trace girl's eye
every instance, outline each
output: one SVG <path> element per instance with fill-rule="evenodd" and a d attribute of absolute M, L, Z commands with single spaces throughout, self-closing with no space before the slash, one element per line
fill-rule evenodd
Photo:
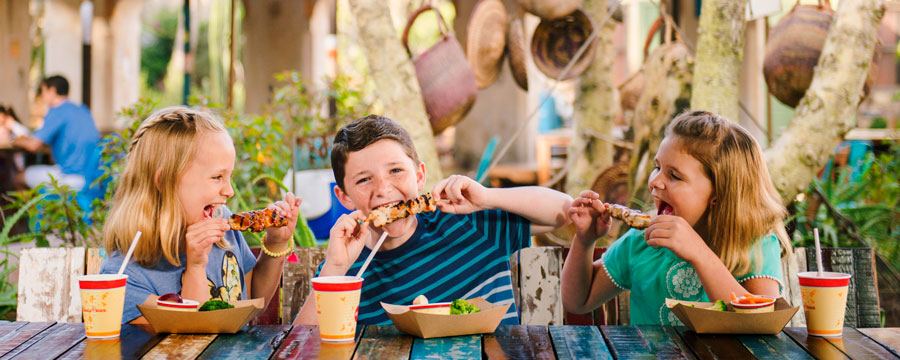
<path fill-rule="evenodd" d="M 680 177 L 673 173 L 672 172 L 671 176 L 673 179 L 678 180 L 680 181 L 681 179 Z"/>
<path fill-rule="evenodd" d="M 221 175 L 215 175 L 217 176 L 213 176 L 214 181 L 215 180 L 219 180 L 223 179 L 223 176 Z"/>

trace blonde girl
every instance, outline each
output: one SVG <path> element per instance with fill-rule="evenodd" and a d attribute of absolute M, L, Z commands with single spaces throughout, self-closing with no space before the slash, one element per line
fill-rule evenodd
<path fill-rule="evenodd" d="M 177 292 L 184 298 L 204 302 L 210 299 L 231 300 L 264 297 L 268 301 L 277 289 L 284 256 L 296 224 L 300 199 L 288 193 L 283 200 L 269 206 L 289 219 L 287 226 L 269 229 L 264 240 L 266 253 L 254 258 L 242 234 L 230 229 L 225 218 L 231 215 L 227 208 L 223 217 L 214 216 L 215 207 L 224 207 L 226 200 L 234 194 L 230 181 L 235 161 L 235 150 L 231 139 L 222 124 L 208 113 L 183 107 L 170 107 L 156 112 L 144 121 L 134 135 L 103 233 L 105 245 L 109 256 L 102 266 L 101 273 L 116 273 L 136 232 L 140 230 L 143 234 L 125 271 L 128 276 L 123 323 L 139 323 L 144 321 L 136 307 L 150 296 Z"/>
<path fill-rule="evenodd" d="M 666 298 L 689 301 L 728 300 L 732 291 L 737 294 L 750 293 L 779 297 L 781 289 L 781 256 L 790 246 L 783 224 L 786 212 L 772 183 L 760 147 L 745 129 L 715 114 L 705 111 L 695 111 L 678 115 L 669 125 L 654 161 L 655 166 L 648 183 L 658 213 L 644 231 L 632 229 L 615 242 L 599 260 L 592 262 L 594 241 L 609 230 L 609 217 L 598 195 L 591 191 L 584 191 L 569 210 L 569 216 L 576 228 L 576 235 L 564 266 L 562 278 L 564 308 L 571 312 L 585 313 L 598 307 L 624 290 L 630 290 L 631 323 L 673 325 L 679 322 L 664 304 Z"/>

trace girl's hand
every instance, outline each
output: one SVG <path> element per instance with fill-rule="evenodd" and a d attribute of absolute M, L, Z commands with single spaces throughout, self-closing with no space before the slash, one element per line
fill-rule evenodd
<path fill-rule="evenodd" d="M 186 241 L 185 249 L 186 253 L 187 261 L 186 267 L 197 267 L 205 269 L 208 262 L 208 256 L 212 245 L 221 239 L 225 236 L 226 231 L 230 230 L 227 220 L 219 218 L 206 218 L 188 227 L 185 235 Z"/>
<path fill-rule="evenodd" d="M 340 217 L 330 231 L 330 237 L 327 250 L 325 267 L 321 270 L 324 275 L 326 266 L 331 273 L 327 275 L 343 275 L 350 267 L 358 257 L 366 243 L 366 239 L 370 239 L 370 229 L 361 211 L 357 210 L 349 214 L 345 214 Z"/>
<path fill-rule="evenodd" d="M 487 204 L 489 198 L 488 189 L 472 179 L 468 177 L 460 175 L 453 175 L 437 183 L 433 188 L 431 192 L 438 207 L 445 212 L 457 214 L 466 214 L 490 208 Z M 441 201 L 443 199 L 449 200 L 447 202 Z"/>
<path fill-rule="evenodd" d="M 568 209 L 567 214 L 569 218 L 575 226 L 576 230 L 576 241 L 581 241 L 586 245 L 593 242 L 599 237 L 604 235 L 608 232 L 610 224 L 610 218 L 603 203 L 599 199 L 599 194 L 590 190 L 585 190 L 572 202 L 572 206 Z"/>
<path fill-rule="evenodd" d="M 686 220 L 679 216 L 669 215 L 661 215 L 651 220 L 650 225 L 645 232 L 644 235 L 648 245 L 654 247 L 664 247 L 672 251 L 676 256 L 689 263 L 694 264 L 697 260 L 705 258 L 710 255 L 716 258 L 716 256 L 705 242 Z"/>
<path fill-rule="evenodd" d="M 293 233 L 296 227 L 299 211 L 299 207 L 303 200 L 295 196 L 289 191 L 282 200 L 268 206 L 267 208 L 273 209 L 281 215 L 286 217 L 288 221 L 286 226 L 280 227 L 274 227 L 267 229 L 266 239 L 266 247 L 269 249 L 286 249 L 288 242 L 292 240 Z M 272 250 L 277 252 L 278 250 Z"/>

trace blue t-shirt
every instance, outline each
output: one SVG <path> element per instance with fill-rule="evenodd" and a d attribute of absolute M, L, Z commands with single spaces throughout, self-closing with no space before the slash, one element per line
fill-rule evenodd
<path fill-rule="evenodd" d="M 510 255 L 519 249 L 530 246 L 530 221 L 518 215 L 500 210 L 489 210 L 463 215 L 452 214 L 439 211 L 419 214 L 417 228 L 411 238 L 396 249 L 378 251 L 364 274 L 359 308 L 358 323 L 384 325 L 392 323 L 379 303 L 410 304 L 419 295 L 424 295 L 433 303 L 480 297 L 494 304 L 511 305 L 501 324 L 518 324 L 518 317 L 511 284 L 509 261 Z M 354 277 L 372 250 L 365 246 L 361 253 L 346 274 Z M 319 267 L 320 271 L 324 262 Z"/>
<path fill-rule="evenodd" d="M 666 298 L 685 301 L 710 302 L 698 275 L 690 264 L 679 258 L 669 249 L 662 247 L 650 247 L 644 239 L 644 230 L 631 229 L 609 247 L 602 257 L 602 264 L 615 285 L 624 290 L 631 290 L 630 301 L 631 325 L 683 325 L 664 303 Z M 758 266 L 754 260 L 748 273 L 734 278 L 741 283 L 752 278 L 767 278 L 777 281 L 781 287 L 782 272 L 781 267 L 781 247 L 775 235 L 768 235 L 756 242 L 751 248 L 751 254 L 756 253 L 760 255 L 762 264 Z"/>
<path fill-rule="evenodd" d="M 81 105 L 76 105 L 68 101 L 64 101 L 59 105 L 50 109 L 45 116 L 44 125 L 34 133 L 35 138 L 50 146 L 54 161 L 61 167 L 61 171 L 66 174 L 77 174 L 87 177 L 97 165 L 91 163 L 93 154 L 100 139 L 99 133 L 92 117 L 88 109 Z"/>
<path fill-rule="evenodd" d="M 213 244 L 206 270 L 211 299 L 230 301 L 247 299 L 247 290 L 243 278 L 255 265 L 256 261 L 241 232 L 233 230 L 226 232 L 225 238 L 232 248 L 226 251 Z M 146 268 L 131 262 L 125 269 L 125 273 L 128 277 L 125 298 L 122 323 L 127 323 L 142 315 L 136 306 L 143 303 L 150 295 L 161 295 L 169 293 L 181 293 L 182 285 L 182 276 L 185 270 L 186 253 L 180 255 L 181 266 L 174 266 L 163 257 L 156 265 Z M 116 251 L 105 260 L 101 267 L 100 274 L 116 274 L 125 256 Z M 230 212 L 226 210 L 226 217 L 230 216 Z"/>

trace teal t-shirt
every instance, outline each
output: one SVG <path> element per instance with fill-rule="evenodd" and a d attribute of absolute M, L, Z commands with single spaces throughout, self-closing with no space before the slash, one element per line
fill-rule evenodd
<path fill-rule="evenodd" d="M 623 290 L 631 290 L 630 303 L 631 325 L 683 325 L 665 305 L 665 298 L 687 301 L 709 302 L 698 275 L 690 264 L 680 259 L 669 249 L 661 247 L 655 248 L 647 245 L 642 230 L 632 229 L 610 246 L 600 259 L 614 284 Z M 781 252 L 779 242 L 775 236 L 771 234 L 764 237 L 754 245 L 750 251 L 754 252 L 762 245 L 762 266 L 752 266 L 749 273 L 735 278 L 739 282 L 755 278 L 769 278 L 777 281 L 782 289 Z"/>

